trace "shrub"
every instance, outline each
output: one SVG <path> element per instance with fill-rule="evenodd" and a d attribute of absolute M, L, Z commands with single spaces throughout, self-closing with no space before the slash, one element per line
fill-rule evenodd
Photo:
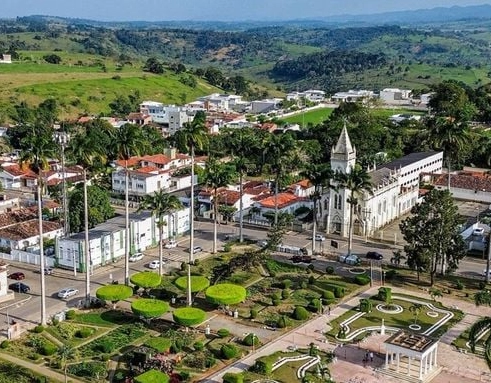
<path fill-rule="evenodd" d="M 257 318 L 258 314 L 258 310 L 256 309 L 251 309 L 250 312 L 250 319 L 254 319 Z"/>
<path fill-rule="evenodd" d="M 385 280 L 392 280 L 396 279 L 398 272 L 397 274 L 397 270 L 393 269 L 392 269 L 385 271 Z"/>
<path fill-rule="evenodd" d="M 204 349 L 204 345 L 203 342 L 198 341 L 193 344 L 193 347 L 196 352 L 197 351 L 202 351 Z"/>
<path fill-rule="evenodd" d="M 38 333 L 42 333 L 44 330 L 45 329 L 43 325 L 38 325 L 34 327 L 34 332 L 40 334 Z"/>
<path fill-rule="evenodd" d="M 32 360 L 38 360 L 40 357 L 41 356 L 37 353 L 33 353 L 29 354 L 28 358 Z"/>
<path fill-rule="evenodd" d="M 289 324 L 288 318 L 286 316 L 282 315 L 277 321 L 277 327 L 280 328 L 286 328 Z"/>
<path fill-rule="evenodd" d="M 323 290 L 322 294 L 322 298 L 326 300 L 331 301 L 335 299 L 335 296 L 333 292 L 332 291 L 324 290 Z"/>
<path fill-rule="evenodd" d="M 57 326 L 60 322 L 59 319 L 55 318 L 52 319 L 52 324 L 53 326 Z"/>
<path fill-rule="evenodd" d="M 272 302 L 273 306 L 279 306 L 281 304 L 281 300 L 279 299 L 273 299 Z"/>
<path fill-rule="evenodd" d="M 480 290 L 484 290 L 486 287 L 486 282 L 482 281 L 480 281 L 478 285 L 479 289 Z"/>
<path fill-rule="evenodd" d="M 292 285 L 292 281 L 288 279 L 286 279 L 282 281 L 282 287 L 285 289 L 289 289 Z"/>
<path fill-rule="evenodd" d="M 76 314 L 75 310 L 68 310 L 65 315 L 65 318 L 68 320 L 73 320 L 75 318 Z"/>
<path fill-rule="evenodd" d="M 92 335 L 93 331 L 91 328 L 85 327 L 76 331 L 75 336 L 78 338 L 87 338 Z"/>
<path fill-rule="evenodd" d="M 181 271 L 186 271 L 187 267 L 187 262 L 182 262 L 180 267 Z"/>
<path fill-rule="evenodd" d="M 313 264 L 309 264 L 307 268 L 307 270 L 311 272 L 315 270 L 315 266 Z"/>
<path fill-rule="evenodd" d="M 369 284 L 370 282 L 370 277 L 366 275 L 358 275 L 354 278 L 354 282 L 359 285 L 363 286 Z"/>
<path fill-rule="evenodd" d="M 243 344 L 247 346 L 257 346 L 259 343 L 259 339 L 256 334 L 250 333 L 244 337 L 242 341 Z"/>
<path fill-rule="evenodd" d="M 309 314 L 307 310 L 304 307 L 300 306 L 296 306 L 293 312 L 293 318 L 297 320 L 306 320 L 309 318 Z"/>
<path fill-rule="evenodd" d="M 141 316 L 145 318 L 154 318 L 159 317 L 163 314 L 169 310 L 169 303 L 156 299 L 151 299 L 141 298 L 132 302 L 131 309 L 135 315 Z"/>
<path fill-rule="evenodd" d="M 283 291 L 282 289 L 281 297 L 282 295 L 282 299 L 288 299 L 290 296 L 290 291 L 286 289 L 284 289 Z"/>
<path fill-rule="evenodd" d="M 183 382 L 185 382 L 189 380 L 191 376 L 191 374 L 187 371 L 180 371 L 179 374 L 180 380 Z"/>
<path fill-rule="evenodd" d="M 259 358 L 261 359 L 256 360 L 254 367 L 254 371 L 260 374 L 267 375 L 271 375 L 273 366 L 272 365 L 272 360 L 266 358 L 264 359 Z"/>
<path fill-rule="evenodd" d="M 392 300 L 391 293 L 391 288 L 387 287 L 380 287 L 378 291 L 377 298 L 382 301 L 386 303 L 386 304 L 390 304 L 391 300 Z"/>
<path fill-rule="evenodd" d="M 3 340 L 0 344 L 0 348 L 5 349 L 7 349 L 9 347 L 9 343 L 11 343 L 7 340 Z"/>
<path fill-rule="evenodd" d="M 176 309 L 173 313 L 173 318 L 175 322 L 181 325 L 186 326 L 193 326 L 202 323 L 206 317 L 206 313 L 202 310 L 197 308 L 189 307 L 180 308 Z"/>
<path fill-rule="evenodd" d="M 225 373 L 223 376 L 223 383 L 243 383 L 243 374 L 241 373 Z"/>
<path fill-rule="evenodd" d="M 222 328 L 217 331 L 217 336 L 221 338 L 224 338 L 230 335 L 230 331 L 228 329 Z"/>
<path fill-rule="evenodd" d="M 103 353 L 110 353 L 114 350 L 115 346 L 113 342 L 106 340 L 105 341 L 98 343 L 95 348 L 99 351 Z"/>
<path fill-rule="evenodd" d="M 226 243 L 224 246 L 224 252 L 228 252 L 227 253 L 232 251 L 232 245 L 230 243 Z"/>
<path fill-rule="evenodd" d="M 48 356 L 55 354 L 57 352 L 57 348 L 54 344 L 48 343 L 46 343 L 41 347 L 39 351 L 41 355 Z"/>
<path fill-rule="evenodd" d="M 96 297 L 104 301 L 118 302 L 118 301 L 126 299 L 133 295 L 133 290 L 130 286 L 114 284 L 112 284 L 99 287 L 96 291 Z"/>
<path fill-rule="evenodd" d="M 148 271 L 146 271 L 133 274 L 130 278 L 130 282 L 137 286 L 145 289 L 152 288 L 159 286 L 161 282 L 161 276 L 157 273 L 152 272 Z"/>
<path fill-rule="evenodd" d="M 334 293 L 335 298 L 341 298 L 345 295 L 345 291 L 344 287 L 337 285 L 333 285 L 327 284 L 323 286 L 325 290 L 330 291 Z"/>
<path fill-rule="evenodd" d="M 110 355 L 108 354 L 102 354 L 100 359 L 102 360 L 100 361 L 108 361 L 110 359 Z"/>
<path fill-rule="evenodd" d="M 222 283 L 224 284 L 219 284 L 208 287 L 205 292 L 206 299 L 210 302 L 214 304 L 225 305 L 233 305 L 245 301 L 247 293 L 245 288 L 241 286 L 233 284 L 227 283 Z"/>
<path fill-rule="evenodd" d="M 307 307 L 309 311 L 316 313 L 320 311 L 321 309 L 321 303 L 320 299 L 315 298 L 314 300 L 313 298 Z"/>
<path fill-rule="evenodd" d="M 315 281 L 315 277 L 312 275 L 310 276 L 309 276 L 308 280 L 308 284 L 311 285 L 313 285 Z"/>
<path fill-rule="evenodd" d="M 302 289 L 306 289 L 308 287 L 308 283 L 306 281 L 302 281 L 300 284 L 300 288 Z"/>
<path fill-rule="evenodd" d="M 271 296 L 272 300 L 280 300 L 281 298 L 281 292 L 274 292 Z"/>
<path fill-rule="evenodd" d="M 368 299 L 360 299 L 360 301 L 359 308 L 361 312 L 370 313 L 372 310 L 373 305 L 371 301 Z"/>
<path fill-rule="evenodd" d="M 334 267 L 330 266 L 327 266 L 326 268 L 326 272 L 329 276 L 330 275 L 334 274 Z"/>
<path fill-rule="evenodd" d="M 455 288 L 458 290 L 462 290 L 466 287 L 465 286 L 462 282 L 461 280 L 456 280 L 455 283 Z"/>
<path fill-rule="evenodd" d="M 196 293 L 205 290 L 210 284 L 210 282 L 206 277 L 198 275 L 194 275 L 192 276 L 191 277 L 191 292 Z M 174 283 L 179 289 L 183 290 L 187 290 L 188 285 L 188 281 L 187 276 L 183 276 L 178 278 L 174 281 Z"/>
<path fill-rule="evenodd" d="M 223 359 L 231 359 L 235 358 L 238 354 L 238 350 L 237 347 L 232 344 L 225 344 L 221 346 L 220 353 Z"/>

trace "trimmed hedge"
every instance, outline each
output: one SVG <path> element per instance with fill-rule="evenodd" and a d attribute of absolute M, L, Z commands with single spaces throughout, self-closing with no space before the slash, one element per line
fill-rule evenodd
<path fill-rule="evenodd" d="M 293 312 L 292 317 L 297 320 L 306 320 L 310 317 L 309 313 L 305 307 L 300 306 L 296 306 Z"/>
<path fill-rule="evenodd" d="M 322 293 L 322 298 L 326 300 L 331 301 L 335 300 L 335 296 L 333 292 L 332 291 L 324 290 Z"/>
<path fill-rule="evenodd" d="M 315 298 L 313 299 L 312 299 L 307 307 L 308 310 L 312 312 L 317 313 L 320 311 L 322 305 L 320 299 Z"/>
<path fill-rule="evenodd" d="M 129 298 L 133 295 L 133 290 L 130 286 L 115 284 L 103 286 L 96 290 L 96 294 L 97 298 L 102 299 L 100 300 L 115 302 Z"/>
<path fill-rule="evenodd" d="M 241 373 L 225 373 L 223 376 L 223 383 L 243 383 L 244 379 L 243 374 Z"/>
<path fill-rule="evenodd" d="M 257 335 L 252 333 L 250 333 L 244 337 L 242 341 L 243 344 L 247 346 L 255 346 L 259 345 L 259 339 Z"/>
<path fill-rule="evenodd" d="M 169 310 L 169 303 L 156 299 L 151 299 L 141 298 L 132 302 L 131 309 L 135 315 L 142 316 L 145 318 L 154 318 L 159 317 Z"/>
<path fill-rule="evenodd" d="M 268 375 L 268 376 L 272 374 L 272 370 L 273 366 L 272 367 L 273 362 L 269 359 L 261 359 L 261 358 L 256 360 L 254 367 L 254 371 L 260 374 L 264 375 Z"/>
<path fill-rule="evenodd" d="M 135 383 L 167 383 L 171 380 L 170 379 L 168 375 L 163 373 L 160 371 L 152 369 L 140 375 L 135 377 L 134 380 Z"/>
<path fill-rule="evenodd" d="M 199 275 L 192 275 L 191 278 L 191 292 L 196 293 L 204 290 L 210 286 L 210 281 L 206 277 Z M 183 290 L 187 290 L 188 284 L 188 280 L 187 276 L 183 276 L 176 279 L 174 283 L 179 289 Z"/>
<path fill-rule="evenodd" d="M 354 282 L 359 285 L 363 286 L 369 284 L 371 280 L 369 276 L 365 275 L 358 275 L 354 278 Z"/>
<path fill-rule="evenodd" d="M 197 308 L 189 307 L 177 308 L 173 313 L 173 318 L 175 322 L 181 325 L 186 326 L 193 326 L 202 323 L 206 318 L 206 313 L 202 310 Z"/>
<path fill-rule="evenodd" d="M 225 328 L 222 328 L 217 331 L 217 336 L 221 338 L 224 338 L 230 335 L 230 331 L 229 330 Z"/>
<path fill-rule="evenodd" d="M 227 283 L 223 283 L 208 287 L 205 293 L 206 299 L 210 302 L 214 304 L 223 305 L 232 305 L 240 303 L 245 301 L 247 292 L 245 288 L 241 286 Z"/>
<path fill-rule="evenodd" d="M 171 347 L 172 343 L 171 339 L 162 337 L 155 337 L 148 339 L 144 344 L 144 345 L 157 351 L 161 353 L 169 351 L 170 347 Z"/>
<path fill-rule="evenodd" d="M 341 286 L 337 285 L 323 284 L 324 291 L 325 290 L 330 291 L 334 293 L 335 298 L 342 298 L 345 294 L 345 288 Z"/>
<path fill-rule="evenodd" d="M 236 358 L 239 353 L 239 349 L 238 351 L 237 347 L 232 344 L 227 343 L 227 344 L 222 345 L 220 349 L 220 353 L 223 359 L 231 359 Z"/>
<path fill-rule="evenodd" d="M 152 288 L 156 287 L 160 285 L 162 279 L 160 275 L 154 272 L 148 271 L 137 273 L 131 276 L 130 279 L 131 283 L 145 289 Z"/>

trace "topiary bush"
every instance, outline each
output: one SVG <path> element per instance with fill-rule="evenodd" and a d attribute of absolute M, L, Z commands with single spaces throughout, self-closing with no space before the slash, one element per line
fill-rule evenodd
<path fill-rule="evenodd" d="M 204 346 L 203 342 L 199 341 L 198 341 L 193 344 L 193 347 L 196 352 L 197 351 L 202 351 L 204 348 Z"/>
<path fill-rule="evenodd" d="M 3 340 L 0 344 L 0 348 L 3 349 L 7 349 L 9 346 L 10 342 L 7 340 Z"/>
<path fill-rule="evenodd" d="M 57 348 L 54 344 L 48 343 L 46 343 L 42 345 L 39 350 L 39 353 L 45 356 L 49 356 L 53 355 L 57 352 Z"/>
<path fill-rule="evenodd" d="M 259 339 L 256 334 L 250 333 L 243 338 L 242 343 L 247 346 L 255 346 L 259 345 Z"/>
<path fill-rule="evenodd" d="M 370 313 L 372 310 L 373 305 L 370 299 L 360 299 L 359 308 L 359 309 L 361 312 Z"/>
<path fill-rule="evenodd" d="M 302 289 L 306 289 L 308 287 L 308 283 L 306 281 L 302 281 L 300 284 L 300 288 Z"/>
<path fill-rule="evenodd" d="M 304 307 L 300 306 L 296 306 L 293 312 L 292 317 L 297 320 L 307 320 L 309 317 L 309 313 Z"/>
<path fill-rule="evenodd" d="M 369 284 L 370 282 L 370 277 L 366 275 L 358 275 L 354 278 L 354 282 L 359 285 L 363 286 Z"/>
<path fill-rule="evenodd" d="M 169 310 L 169 303 L 156 299 L 149 299 L 141 298 L 132 302 L 131 309 L 135 315 L 144 317 L 145 318 L 154 318 L 159 317 L 165 313 Z"/>
<path fill-rule="evenodd" d="M 243 374 L 241 373 L 225 373 L 223 376 L 223 383 L 243 383 L 244 379 Z"/>
<path fill-rule="evenodd" d="M 38 333 L 42 333 L 45 329 L 43 325 L 38 325 L 34 327 L 34 332 L 40 334 Z"/>
<path fill-rule="evenodd" d="M 254 319 L 257 318 L 258 314 L 258 310 L 256 309 L 251 309 L 250 312 L 250 319 Z"/>
<path fill-rule="evenodd" d="M 272 374 L 273 365 L 273 361 L 269 358 L 261 358 L 257 359 L 254 365 L 254 372 L 264 375 L 268 376 Z"/>
<path fill-rule="evenodd" d="M 85 327 L 80 329 L 75 332 L 75 337 L 84 339 L 90 337 L 93 333 L 94 330 L 91 328 Z"/>
<path fill-rule="evenodd" d="M 133 295 L 133 290 L 130 286 L 114 284 L 103 286 L 96 290 L 96 297 L 104 301 L 110 301 L 114 304 L 121 300 L 127 299 Z"/>
<path fill-rule="evenodd" d="M 161 276 L 157 273 L 149 271 L 145 271 L 134 274 L 130 277 L 130 281 L 135 285 L 144 289 L 154 288 L 161 284 Z"/>
<path fill-rule="evenodd" d="M 65 319 L 67 320 L 71 320 L 75 319 L 76 315 L 76 311 L 72 309 L 73 310 L 68 310 L 65 315 Z"/>
<path fill-rule="evenodd" d="M 313 285 L 315 282 L 315 278 L 312 274 L 308 279 L 308 283 L 309 285 Z"/>
<path fill-rule="evenodd" d="M 282 281 L 281 285 L 283 289 L 287 289 L 291 288 L 292 284 L 292 281 L 290 279 L 286 279 Z"/>
<path fill-rule="evenodd" d="M 281 300 L 279 299 L 273 299 L 272 302 L 273 306 L 279 306 L 281 304 Z"/>
<path fill-rule="evenodd" d="M 210 281 L 206 277 L 199 275 L 192 275 L 191 278 L 191 292 L 196 293 L 204 290 L 210 286 Z M 179 289 L 183 290 L 187 290 L 188 286 L 188 280 L 187 276 L 183 276 L 176 279 L 174 283 Z"/>
<path fill-rule="evenodd" d="M 290 291 L 286 289 L 284 290 L 282 290 L 281 297 L 282 295 L 282 299 L 288 299 L 290 296 Z"/>
<path fill-rule="evenodd" d="M 227 283 L 223 283 L 208 287 L 205 293 L 206 299 L 210 302 L 214 304 L 221 305 L 232 305 L 240 303 L 245 301 L 247 293 L 245 288 L 241 286 Z"/>
<path fill-rule="evenodd" d="M 334 274 L 334 267 L 330 266 L 327 266 L 326 268 L 326 272 L 329 276 L 330 275 Z"/>
<path fill-rule="evenodd" d="M 185 307 L 174 310 L 173 314 L 173 318 L 175 322 L 181 325 L 186 326 L 193 326 L 202 323 L 206 318 L 206 313 L 202 310 L 197 308 L 191 307 Z"/>
<path fill-rule="evenodd" d="M 335 296 L 333 292 L 331 291 L 323 290 L 322 294 L 322 298 L 328 301 L 333 301 L 335 300 Z"/>
<path fill-rule="evenodd" d="M 320 311 L 322 306 L 321 303 L 320 299 L 315 298 L 310 301 L 308 306 L 307 307 L 308 310 L 312 312 L 317 313 Z"/>
<path fill-rule="evenodd" d="M 217 336 L 221 338 L 224 338 L 230 335 L 230 331 L 228 329 L 222 328 L 217 331 Z"/>
<path fill-rule="evenodd" d="M 99 342 L 95 347 L 97 350 L 103 353 L 111 353 L 115 348 L 115 347 L 114 343 L 108 340 L 104 340 L 106 341 Z"/>
<path fill-rule="evenodd" d="M 287 317 L 284 315 L 283 315 L 277 320 L 277 324 L 276 322 L 278 328 L 286 328 L 290 324 Z"/>
<path fill-rule="evenodd" d="M 231 359 L 236 358 L 239 352 L 237 348 L 237 347 L 232 344 L 224 344 L 220 349 L 220 353 L 222 358 L 225 359 Z"/>
<path fill-rule="evenodd" d="M 274 300 L 280 300 L 281 298 L 281 292 L 277 291 L 275 292 L 271 295 L 271 299 Z"/>

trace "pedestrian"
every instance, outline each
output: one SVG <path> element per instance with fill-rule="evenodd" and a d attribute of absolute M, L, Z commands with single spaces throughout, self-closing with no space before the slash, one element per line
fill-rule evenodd
<path fill-rule="evenodd" d="M 365 358 L 368 363 L 369 360 L 369 354 L 368 350 L 365 354 Z"/>
<path fill-rule="evenodd" d="M 328 306 L 328 314 L 330 317 L 331 313 L 331 308 L 332 307 Z"/>
<path fill-rule="evenodd" d="M 374 358 L 373 352 L 370 352 L 369 356 L 370 354 L 370 361 L 373 362 L 373 358 Z"/>

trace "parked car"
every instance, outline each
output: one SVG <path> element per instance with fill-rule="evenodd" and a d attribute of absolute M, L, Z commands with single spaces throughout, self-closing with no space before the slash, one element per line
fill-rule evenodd
<path fill-rule="evenodd" d="M 20 293 L 27 293 L 30 291 L 30 287 L 27 285 L 21 282 L 15 282 L 17 283 L 13 283 L 8 286 L 9 289 Z"/>
<path fill-rule="evenodd" d="M 349 265 L 358 265 L 361 263 L 361 259 L 356 255 L 352 254 L 351 255 L 345 254 L 341 255 L 339 255 L 338 260 L 339 262 L 348 264 Z"/>
<path fill-rule="evenodd" d="M 315 236 L 315 240 L 318 241 L 325 241 L 325 239 L 326 239 L 324 235 L 320 234 L 316 234 Z"/>
<path fill-rule="evenodd" d="M 21 280 L 25 279 L 25 274 L 21 272 L 15 272 L 8 275 L 8 278 L 16 280 Z"/>
<path fill-rule="evenodd" d="M 171 240 L 167 241 L 164 245 L 164 248 L 169 249 L 175 248 L 179 245 L 178 244 L 176 240 Z"/>
<path fill-rule="evenodd" d="M 485 269 L 487 268 L 483 269 L 482 276 L 486 277 L 486 275 L 487 269 Z M 489 273 L 491 277 L 491 269 L 489 272 Z"/>
<path fill-rule="evenodd" d="M 66 299 L 75 295 L 80 291 L 74 288 L 63 288 L 65 289 L 61 289 L 58 293 L 57 296 L 62 299 Z"/>
<path fill-rule="evenodd" d="M 151 269 L 158 269 L 160 264 L 160 261 L 158 260 L 154 260 L 152 261 L 148 264 L 148 267 Z M 163 264 L 166 262 L 161 263 Z"/>
<path fill-rule="evenodd" d="M 140 252 L 136 252 L 138 253 L 135 253 L 129 257 L 129 262 L 136 262 L 142 260 L 144 256 L 144 254 Z"/>
<path fill-rule="evenodd" d="M 381 260 L 383 259 L 383 255 L 375 251 L 370 251 L 366 253 L 366 258 L 369 259 L 377 260 Z"/>
<path fill-rule="evenodd" d="M 296 255 L 291 258 L 291 259 L 293 263 L 311 263 L 313 260 L 314 259 L 310 256 L 306 255 L 300 256 L 301 255 Z"/>
<path fill-rule="evenodd" d="M 44 274 L 47 275 L 51 275 L 53 273 L 53 269 L 49 267 L 45 267 L 44 270 Z"/>
<path fill-rule="evenodd" d="M 476 236 L 483 236 L 484 234 L 484 228 L 480 227 L 478 227 L 474 229 L 472 234 Z"/>
<path fill-rule="evenodd" d="M 203 251 L 202 247 L 200 246 L 194 246 L 193 250 L 193 254 L 195 254 Z M 187 252 L 190 252 L 190 250 L 188 247 Z"/>

